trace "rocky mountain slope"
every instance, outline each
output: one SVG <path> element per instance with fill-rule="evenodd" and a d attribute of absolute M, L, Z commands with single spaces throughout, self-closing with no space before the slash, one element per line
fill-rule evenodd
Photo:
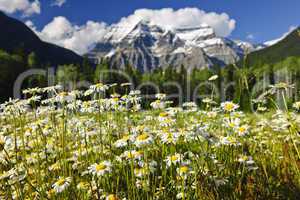
<path fill-rule="evenodd" d="M 102 41 L 98 43 L 94 49 L 86 55 L 97 63 L 103 58 L 105 58 L 113 65 L 122 68 L 128 65 L 134 66 L 142 72 L 154 70 L 156 68 L 163 68 L 168 66 L 179 67 L 183 65 L 190 69 L 195 68 L 206 68 L 214 65 L 223 66 L 227 64 L 234 63 L 240 59 L 247 52 L 253 51 L 256 47 L 249 43 L 238 41 L 233 41 L 226 38 L 218 37 L 212 28 L 204 24 L 198 27 L 191 27 L 172 30 L 166 30 L 147 21 L 140 21 L 135 27 L 129 30 L 125 27 L 115 25 L 111 27 L 107 34 Z"/>

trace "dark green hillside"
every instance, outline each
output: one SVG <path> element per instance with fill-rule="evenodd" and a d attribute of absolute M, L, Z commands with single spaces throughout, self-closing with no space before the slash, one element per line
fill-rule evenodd
<path fill-rule="evenodd" d="M 0 102 L 2 102 L 13 96 L 13 85 L 20 73 L 32 68 L 37 68 L 56 67 L 60 65 L 69 65 L 74 64 L 77 66 L 83 65 L 83 58 L 72 51 L 49 43 L 44 42 L 29 28 L 23 23 L 4 14 L 5 13 L 0 12 Z M 41 77 L 36 77 L 34 78 L 29 78 L 23 86 L 28 87 L 38 85 L 33 83 L 38 82 L 38 83 L 45 82 Z"/>
<path fill-rule="evenodd" d="M 288 35 L 286 38 L 272 46 L 266 48 L 258 51 L 252 52 L 252 53 L 248 55 L 247 61 L 246 63 L 248 67 L 259 67 L 265 64 L 274 64 L 282 61 L 289 57 L 300 57 L 300 28 L 298 28 Z"/>
<path fill-rule="evenodd" d="M 0 49 L 1 49 L 9 53 L 19 54 L 22 53 L 26 56 L 33 52 L 35 53 L 41 64 L 46 64 L 57 65 L 61 64 L 82 63 L 82 57 L 71 51 L 61 47 L 48 43 L 41 41 L 37 35 L 29 28 L 22 22 L 7 16 L 4 13 L 0 12 Z"/>

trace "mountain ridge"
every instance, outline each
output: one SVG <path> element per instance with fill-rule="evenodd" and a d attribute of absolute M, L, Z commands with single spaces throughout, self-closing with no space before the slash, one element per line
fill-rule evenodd
<path fill-rule="evenodd" d="M 126 28 L 119 26 L 112 26 L 105 39 L 96 44 L 95 48 L 87 54 L 89 58 L 98 62 L 104 57 L 108 59 L 109 63 L 123 68 L 127 65 L 131 65 L 142 71 L 151 71 L 157 68 L 163 68 L 169 66 L 179 67 L 182 65 L 188 66 L 187 69 L 198 68 L 208 68 L 214 65 L 219 65 L 223 66 L 237 62 L 245 54 L 246 47 L 238 45 L 235 41 L 217 36 L 212 28 L 204 24 L 198 27 L 190 27 L 171 30 L 165 29 L 159 26 L 143 20 L 140 20 L 129 32 Z M 255 48 L 249 43 L 247 49 L 252 51 Z M 124 32 L 125 28 L 128 31 Z"/>
<path fill-rule="evenodd" d="M 246 64 L 249 66 L 258 67 L 264 64 L 274 64 L 283 60 L 289 57 L 300 57 L 300 27 L 297 28 L 275 44 L 260 50 L 255 51 L 251 53 L 247 56 Z"/>

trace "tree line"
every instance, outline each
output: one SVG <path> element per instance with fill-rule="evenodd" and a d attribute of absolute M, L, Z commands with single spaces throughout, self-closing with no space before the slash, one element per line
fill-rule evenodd
<path fill-rule="evenodd" d="M 251 110 L 251 103 L 252 99 L 258 97 L 260 91 L 256 89 L 258 94 L 253 93 L 254 89 L 263 81 L 268 85 L 273 85 L 280 81 L 287 82 L 299 85 L 300 77 L 300 57 L 290 57 L 282 61 L 274 64 L 263 63 L 258 66 L 247 66 L 247 59 L 241 66 L 233 65 L 229 65 L 224 67 L 214 66 L 210 68 L 200 69 L 192 69 L 186 66 L 175 67 L 171 66 L 156 69 L 150 72 L 142 73 L 135 68 L 129 65 L 121 69 L 116 66 L 109 65 L 108 61 L 104 59 L 96 66 L 92 65 L 86 57 L 82 64 L 61 65 L 56 68 L 56 82 L 63 85 L 67 89 L 81 89 L 81 87 L 87 87 L 86 83 L 96 83 L 100 82 L 108 84 L 119 83 L 117 84 L 125 83 L 130 81 L 134 86 L 139 88 L 144 96 L 150 97 L 159 91 L 168 95 L 173 94 L 178 94 L 168 99 L 177 104 L 181 102 L 194 100 L 195 93 L 204 98 L 205 94 L 208 98 L 213 93 L 218 93 L 218 95 L 213 95 L 213 101 L 218 102 L 228 100 L 232 100 L 240 104 L 243 110 Z M 1 101 L 7 100 L 7 98 L 12 96 L 12 90 L 14 82 L 19 74 L 25 71 L 36 67 L 47 69 L 51 65 L 44 65 L 41 67 L 38 58 L 34 52 L 26 56 L 21 51 L 14 54 L 9 54 L 0 50 L 0 87 Z M 26 79 L 22 88 L 35 87 L 42 87 L 47 85 L 47 77 L 39 76 L 34 76 Z M 297 100 L 298 89 L 296 87 L 292 97 L 288 100 L 291 102 Z M 214 87 L 207 80 L 214 75 L 218 75 L 218 79 L 213 82 Z M 113 90 L 121 94 L 126 92 L 124 88 L 117 87 Z M 153 99 L 149 98 L 149 101 L 144 101 L 149 104 Z M 202 98 L 197 98 L 199 104 Z"/>

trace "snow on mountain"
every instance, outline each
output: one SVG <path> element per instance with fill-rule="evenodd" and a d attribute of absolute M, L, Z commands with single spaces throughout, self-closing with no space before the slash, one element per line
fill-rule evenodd
<path fill-rule="evenodd" d="M 202 24 L 200 27 L 184 28 L 176 29 L 175 32 L 180 38 L 188 42 L 195 42 L 201 40 L 203 40 L 215 37 L 215 33 L 213 29 L 207 25 L 206 24 Z"/>
<path fill-rule="evenodd" d="M 265 42 L 264 44 L 266 47 L 274 45 L 279 42 L 286 38 L 287 36 L 297 28 L 296 26 L 292 26 L 288 28 L 290 29 L 286 32 L 280 37 L 276 39 Z"/>
<path fill-rule="evenodd" d="M 250 43 L 233 41 L 226 38 L 218 37 L 212 28 L 205 24 L 198 27 L 189 27 L 167 30 L 148 21 L 143 20 L 132 26 L 128 26 L 124 24 L 113 25 L 105 36 L 88 55 L 92 59 L 98 61 L 104 57 L 106 57 L 110 63 L 122 68 L 128 64 L 132 65 L 142 71 L 150 71 L 159 67 L 165 67 L 170 65 L 176 67 L 183 65 L 189 68 L 202 68 L 209 67 L 216 64 L 222 66 L 238 61 L 246 51 L 251 51 L 255 49 Z"/>

